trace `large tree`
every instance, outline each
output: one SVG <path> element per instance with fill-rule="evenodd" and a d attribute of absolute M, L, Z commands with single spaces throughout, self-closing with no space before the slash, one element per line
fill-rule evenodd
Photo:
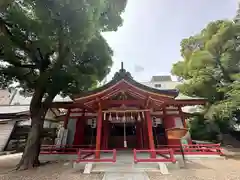
<path fill-rule="evenodd" d="M 109 71 L 112 61 L 112 51 L 102 36 L 100 32 L 109 31 L 115 31 L 122 23 L 121 14 L 125 7 L 127 1 L 109 0 L 71 0 L 29 0 L 19 1 L 15 0 L 1 6 L 0 19 L 0 48 L 1 72 L 0 77 L 2 87 L 8 87 L 14 83 L 20 87 L 24 93 L 28 93 L 32 94 L 32 99 L 30 104 L 31 122 L 31 128 L 23 155 L 18 167 L 25 169 L 39 165 L 38 159 L 40 148 L 40 139 L 44 118 L 50 104 L 58 93 L 67 94 L 71 94 L 89 89 L 93 85 L 102 80 Z"/>
<path fill-rule="evenodd" d="M 210 104 L 206 107 L 205 116 L 210 119 L 229 119 L 239 113 L 240 101 L 240 44 L 239 40 L 240 36 L 240 25 L 234 21 L 219 20 L 210 23 L 198 34 L 182 40 L 181 45 L 181 50 L 182 60 L 174 64 L 172 69 L 172 73 L 177 76 L 183 81 L 183 84 L 179 86 L 180 91 L 189 96 L 196 96 L 206 98 Z"/>

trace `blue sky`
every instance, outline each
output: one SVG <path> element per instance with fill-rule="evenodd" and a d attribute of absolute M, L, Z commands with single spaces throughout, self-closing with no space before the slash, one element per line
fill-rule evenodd
<path fill-rule="evenodd" d="M 129 71 L 136 80 L 141 81 L 148 81 L 154 75 L 165 75 L 170 74 L 171 68 L 173 63 L 181 59 L 180 52 L 180 43 L 182 39 L 198 33 L 202 29 L 211 21 L 219 19 L 227 19 L 231 18 L 235 15 L 237 7 L 237 0 L 128 0 L 127 6 L 122 16 L 124 20 L 123 26 L 119 28 L 117 32 L 104 33 L 104 35 L 114 52 L 114 62 L 111 73 L 109 74 L 108 79 L 109 81 L 112 76 L 120 67 L 121 61 L 124 61 L 124 68 Z M 135 71 L 137 65 L 144 68 L 144 70 L 140 72 Z"/>

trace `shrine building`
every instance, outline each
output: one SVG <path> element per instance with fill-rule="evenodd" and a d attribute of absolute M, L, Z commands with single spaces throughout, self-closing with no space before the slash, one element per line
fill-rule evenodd
<path fill-rule="evenodd" d="M 76 146 L 80 148 L 96 149 L 96 157 L 100 155 L 97 151 L 102 150 L 115 149 L 119 150 L 130 149 L 148 149 L 153 150 L 163 146 L 180 145 L 180 138 L 173 134 L 176 129 L 181 131 L 187 132 L 186 122 L 187 114 L 182 111 L 183 107 L 187 106 L 204 105 L 206 100 L 195 98 L 181 99 L 177 98 L 179 94 L 178 89 L 159 89 L 147 86 L 136 81 L 132 78 L 131 74 L 124 69 L 122 64 L 122 68 L 115 75 L 111 81 L 99 88 L 83 93 L 78 96 L 74 97 L 73 102 L 63 102 L 53 103 L 53 106 L 59 107 L 67 109 L 67 113 L 64 119 L 64 127 L 68 132 L 66 143 L 64 144 Z M 191 140 L 189 137 L 187 143 L 191 144 Z"/>

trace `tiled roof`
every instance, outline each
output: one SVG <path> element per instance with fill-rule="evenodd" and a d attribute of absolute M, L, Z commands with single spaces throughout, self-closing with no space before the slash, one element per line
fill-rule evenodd
<path fill-rule="evenodd" d="M 4 105 L 0 106 L 0 114 L 9 114 L 7 113 L 11 114 L 12 112 L 12 114 L 16 113 L 20 113 L 29 111 L 29 105 Z"/>
<path fill-rule="evenodd" d="M 163 76 L 152 76 L 152 77 L 151 81 L 154 82 L 167 81 L 172 81 L 172 79 L 170 75 L 165 75 Z"/>
<path fill-rule="evenodd" d="M 53 102 L 72 102 L 72 99 L 68 96 L 67 96 L 63 98 L 62 96 L 58 95 L 54 98 Z"/>
<path fill-rule="evenodd" d="M 179 100 L 188 100 L 199 99 L 203 99 L 205 98 L 197 97 L 192 97 L 185 95 L 181 93 L 179 93 L 179 95 L 174 99 Z"/>
<path fill-rule="evenodd" d="M 124 81 L 131 85 L 143 90 L 153 93 L 162 94 L 170 96 L 173 98 L 174 98 L 177 96 L 178 92 L 178 90 L 174 89 L 160 89 L 154 88 L 138 82 L 134 80 L 129 72 L 128 73 L 125 69 L 121 69 L 117 72 L 116 72 L 112 80 L 106 84 L 102 86 L 95 89 L 89 91 L 83 92 L 77 96 L 74 97 L 77 99 L 85 97 L 99 93 L 111 87 L 120 82 L 122 82 Z"/>
<path fill-rule="evenodd" d="M 31 96 L 26 97 L 22 95 L 21 95 L 19 91 L 17 91 L 17 92 L 13 98 L 12 102 L 11 100 L 11 105 L 30 105 L 31 100 Z M 53 102 L 71 102 L 72 100 L 68 96 L 64 98 L 59 95 L 58 95 L 54 98 Z"/>

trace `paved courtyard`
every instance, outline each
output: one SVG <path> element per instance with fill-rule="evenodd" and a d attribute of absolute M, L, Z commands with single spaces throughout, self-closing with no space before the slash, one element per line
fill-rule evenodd
<path fill-rule="evenodd" d="M 164 175 L 164 176 L 157 173 L 148 173 L 150 179 L 153 180 L 240 180 L 240 173 L 239 169 L 240 165 L 240 161 L 231 159 L 226 160 L 222 159 L 205 159 L 203 160 L 196 160 L 192 161 L 188 164 L 186 169 L 172 170 L 170 175 Z"/>
<path fill-rule="evenodd" d="M 232 159 L 225 160 L 219 159 L 206 159 L 204 160 L 195 160 L 188 163 L 187 169 L 170 170 L 171 175 L 162 175 L 158 173 L 148 173 L 149 179 L 152 180 L 240 180 L 240 173 L 239 169 L 240 165 L 240 161 Z M 70 163 L 64 162 L 55 162 L 41 167 L 33 170 L 22 171 L 14 172 L 10 172 L 14 167 L 18 161 L 20 156 L 19 155 L 15 155 L 8 158 L 2 158 L 0 155 L 0 180 L 69 180 L 101 180 L 104 174 L 100 173 L 94 173 L 90 175 L 85 175 L 78 171 L 72 169 Z"/>
<path fill-rule="evenodd" d="M 82 173 L 75 170 L 74 170 L 69 162 L 55 162 L 41 166 L 41 167 L 31 170 L 12 172 L 12 170 L 20 159 L 21 155 L 9 155 L 8 159 L 0 155 L 0 180 L 101 180 L 104 174 L 98 173 L 88 175 L 82 174 Z"/>

